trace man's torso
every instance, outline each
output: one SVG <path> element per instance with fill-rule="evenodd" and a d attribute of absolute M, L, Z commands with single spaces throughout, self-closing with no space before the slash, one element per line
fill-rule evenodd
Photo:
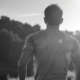
<path fill-rule="evenodd" d="M 73 49 L 75 44 L 74 43 L 74 39 L 62 32 L 58 30 L 51 28 L 53 29 L 49 28 L 51 29 L 48 29 L 35 33 L 33 37 L 34 47 L 35 45 L 35 51 L 34 55 L 36 56 L 37 62 L 37 67 L 36 80 L 37 80 L 38 77 L 39 79 L 40 80 L 54 80 L 52 79 L 57 80 L 59 79 L 60 80 L 65 80 L 66 78 L 68 64 L 71 57 L 71 53 Z"/>

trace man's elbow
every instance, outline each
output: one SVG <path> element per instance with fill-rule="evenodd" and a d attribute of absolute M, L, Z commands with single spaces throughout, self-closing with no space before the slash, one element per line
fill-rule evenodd
<path fill-rule="evenodd" d="M 18 72 L 21 73 L 19 72 L 24 73 L 26 70 L 26 64 L 18 64 Z"/>
<path fill-rule="evenodd" d="M 26 64 L 21 62 L 20 60 L 18 63 L 18 69 L 21 69 L 26 67 Z"/>
<path fill-rule="evenodd" d="M 22 64 L 20 59 L 18 62 L 18 66 L 19 68 Z"/>

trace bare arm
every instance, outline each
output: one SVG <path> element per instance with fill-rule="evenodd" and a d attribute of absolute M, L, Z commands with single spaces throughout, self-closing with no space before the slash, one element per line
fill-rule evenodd
<path fill-rule="evenodd" d="M 24 50 L 26 51 L 23 51 L 20 59 L 18 65 L 18 69 L 19 79 L 21 80 L 25 80 L 26 72 L 26 67 L 31 56 L 32 56 L 32 52 L 28 50 Z"/>
<path fill-rule="evenodd" d="M 21 80 L 25 80 L 26 72 L 26 67 L 28 63 L 29 60 L 33 54 L 34 50 L 34 46 L 32 40 L 32 36 L 30 36 L 28 37 L 27 38 L 25 41 L 25 44 L 23 48 L 22 54 L 19 61 L 18 65 L 18 69 L 19 79 Z"/>

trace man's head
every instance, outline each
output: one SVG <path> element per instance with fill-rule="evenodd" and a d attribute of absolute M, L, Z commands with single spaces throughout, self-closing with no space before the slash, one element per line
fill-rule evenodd
<path fill-rule="evenodd" d="M 58 26 L 62 23 L 63 19 L 62 18 L 63 12 L 58 5 L 54 4 L 49 5 L 46 9 L 45 8 L 44 15 L 45 15 L 44 20 L 47 25 L 49 24 L 50 25 L 54 26 Z"/>

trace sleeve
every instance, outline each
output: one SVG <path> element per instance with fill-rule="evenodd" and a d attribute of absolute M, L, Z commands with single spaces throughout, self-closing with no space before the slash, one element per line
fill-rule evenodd
<path fill-rule="evenodd" d="M 33 37 L 34 36 L 30 35 L 26 38 L 25 43 L 22 50 L 29 50 L 33 52 L 34 52 L 34 46 L 33 41 Z"/>

